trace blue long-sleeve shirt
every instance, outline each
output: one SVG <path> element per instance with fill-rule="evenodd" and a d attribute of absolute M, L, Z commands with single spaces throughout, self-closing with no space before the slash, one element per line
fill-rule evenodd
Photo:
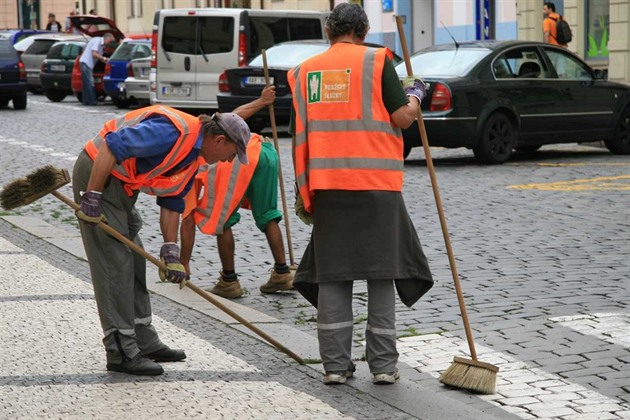
<path fill-rule="evenodd" d="M 172 124 L 168 118 L 160 115 L 155 115 L 133 126 L 123 128 L 117 131 L 108 133 L 106 137 L 106 141 L 118 164 L 129 158 L 136 158 L 137 173 L 142 174 L 150 171 L 159 165 L 171 150 L 180 135 L 178 129 Z M 183 214 L 185 207 L 184 198 L 192 186 L 194 180 L 193 176 L 181 193 L 175 196 L 163 197 L 157 197 L 156 203 L 160 206 Z M 204 134 L 200 134 L 192 150 L 179 164 L 165 174 L 166 176 L 175 174 L 198 158 Z"/>

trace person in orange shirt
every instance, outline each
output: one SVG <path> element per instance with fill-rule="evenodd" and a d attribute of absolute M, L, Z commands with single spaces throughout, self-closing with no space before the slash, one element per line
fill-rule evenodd
<path fill-rule="evenodd" d="M 556 29 L 557 22 L 561 17 L 555 10 L 555 4 L 552 2 L 545 2 L 543 6 L 543 12 L 544 16 L 543 25 L 543 39 L 545 43 L 567 47 L 567 44 L 560 44 L 557 40 L 557 27 Z"/>

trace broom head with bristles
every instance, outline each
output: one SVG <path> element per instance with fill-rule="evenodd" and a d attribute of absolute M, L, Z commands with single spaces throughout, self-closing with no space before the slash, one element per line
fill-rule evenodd
<path fill-rule="evenodd" d="M 485 394 L 494 394 L 496 390 L 498 367 L 490 364 L 456 356 L 450 367 L 440 376 L 439 381 L 446 385 L 471 391 L 476 393 Z"/>
<path fill-rule="evenodd" d="M 0 193 L 0 206 L 5 210 L 10 210 L 27 205 L 71 182 L 68 170 L 56 168 L 49 165 L 36 170 L 25 178 L 18 179 L 6 185 Z"/>

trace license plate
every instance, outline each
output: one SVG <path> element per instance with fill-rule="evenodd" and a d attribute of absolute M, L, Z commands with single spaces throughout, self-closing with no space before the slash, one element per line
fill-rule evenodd
<path fill-rule="evenodd" d="M 63 65 L 51 65 L 50 68 L 51 71 L 65 71 L 65 66 Z"/>
<path fill-rule="evenodd" d="M 189 96 L 190 94 L 190 88 L 188 87 L 172 87 L 164 86 L 166 87 L 162 87 L 162 95 L 181 96 Z"/>
<path fill-rule="evenodd" d="M 266 82 L 265 77 L 259 76 L 248 76 L 244 78 L 244 81 L 246 85 L 266 85 Z M 268 79 L 270 80 L 270 84 L 273 84 L 274 78 L 273 80 L 273 76 Z"/>

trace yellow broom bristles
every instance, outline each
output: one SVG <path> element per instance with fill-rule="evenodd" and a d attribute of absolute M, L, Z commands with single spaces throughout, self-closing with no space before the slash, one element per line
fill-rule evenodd
<path fill-rule="evenodd" d="M 439 381 L 447 385 L 458 388 L 469 390 L 476 393 L 485 394 L 491 394 L 496 393 L 497 371 L 487 368 L 464 363 L 460 361 L 454 361 L 448 369 L 440 376 Z"/>

